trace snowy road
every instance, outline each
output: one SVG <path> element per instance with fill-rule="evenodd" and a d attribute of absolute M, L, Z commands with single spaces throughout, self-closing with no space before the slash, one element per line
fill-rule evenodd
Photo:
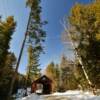
<path fill-rule="evenodd" d="M 18 99 L 16 100 L 100 100 L 100 96 L 94 96 L 92 93 L 79 91 L 68 91 L 64 93 L 56 93 L 49 95 L 42 95 L 32 94 L 24 98 Z"/>

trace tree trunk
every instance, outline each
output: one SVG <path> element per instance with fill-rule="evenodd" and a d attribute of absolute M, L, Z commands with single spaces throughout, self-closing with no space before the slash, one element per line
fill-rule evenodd
<path fill-rule="evenodd" d="M 90 80 L 88 75 L 85 69 L 84 65 L 80 56 L 77 51 L 74 43 L 71 37 L 71 35 L 67 28 L 66 29 L 65 22 L 63 25 L 65 30 L 68 34 L 70 38 L 71 44 L 75 52 L 75 55 L 78 59 L 80 64 L 81 64 L 83 72 L 88 83 L 91 88 L 92 88 L 93 94 L 97 94 L 95 92 L 95 88 L 91 81 Z"/>

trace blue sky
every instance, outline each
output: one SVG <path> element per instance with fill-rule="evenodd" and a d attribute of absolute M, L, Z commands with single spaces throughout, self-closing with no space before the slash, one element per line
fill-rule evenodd
<path fill-rule="evenodd" d="M 66 54 L 68 58 L 72 58 L 73 54 L 68 48 L 69 48 L 69 45 L 66 45 L 66 50 L 62 43 L 61 38 L 61 33 L 63 32 L 63 28 L 60 22 L 66 14 L 67 17 L 70 13 L 70 11 L 71 7 L 76 3 L 74 2 L 87 3 L 91 1 L 92 0 L 42 0 L 42 2 L 41 4 L 43 9 L 42 12 L 42 19 L 48 21 L 48 24 L 44 27 L 44 31 L 45 29 L 47 33 L 46 42 L 44 43 L 45 49 L 45 54 L 42 54 L 40 58 L 40 60 L 41 68 L 43 69 L 52 61 L 56 62 L 54 63 L 59 63 L 61 58 L 61 56 L 64 52 Z M 8 15 L 13 15 L 17 23 L 16 31 L 15 32 L 13 36 L 12 35 L 12 40 L 10 44 L 11 46 L 10 51 L 14 52 L 17 57 L 18 57 L 20 49 L 26 28 L 29 14 L 29 10 L 25 5 L 25 0 L 0 0 L 0 16 L 1 14 L 4 20 Z M 21 61 L 19 68 L 19 72 L 24 73 L 25 73 L 27 65 L 27 51 L 26 47 L 25 47 Z"/>

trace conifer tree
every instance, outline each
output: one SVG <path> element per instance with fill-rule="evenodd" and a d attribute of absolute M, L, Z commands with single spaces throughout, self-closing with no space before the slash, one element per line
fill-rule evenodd
<path fill-rule="evenodd" d="M 35 51 L 33 47 L 30 45 L 28 49 L 28 61 L 27 72 L 27 76 L 31 81 L 31 82 L 35 80 L 40 77 L 40 71 L 39 64 L 40 66 L 39 61 L 39 56 L 38 51 Z"/>
<path fill-rule="evenodd" d="M 5 100 L 6 100 L 7 94 L 8 96 L 9 89 L 11 82 L 14 72 L 14 70 L 16 63 L 16 58 L 14 54 L 10 52 L 9 52 L 5 59 L 5 67 L 4 65 L 1 73 L 0 76 L 0 99 Z M 14 90 L 13 88 L 14 92 L 13 90 L 14 94 L 15 92 L 17 88 L 16 89 L 17 85 L 18 79 L 16 79 L 16 83 L 14 85 Z"/>
<path fill-rule="evenodd" d="M 47 76 L 51 79 L 53 83 L 52 84 L 52 91 L 54 92 L 58 90 L 59 85 L 58 81 L 59 83 L 59 70 L 58 66 L 53 63 L 55 62 L 52 62 L 46 67 L 45 72 L 46 76 Z"/>
<path fill-rule="evenodd" d="M 24 39 L 22 45 L 19 56 L 18 61 L 16 65 L 16 67 L 14 77 L 16 77 L 16 73 L 17 73 L 19 67 L 20 61 L 22 54 L 25 44 L 26 40 L 29 40 L 27 41 L 30 46 L 31 43 L 32 47 L 34 47 L 34 50 L 37 50 L 40 55 L 42 51 L 43 53 L 43 49 L 42 42 L 43 42 L 45 41 L 46 33 L 43 29 L 43 24 L 44 26 L 47 22 L 46 21 L 42 21 L 41 17 L 41 13 L 42 9 L 40 5 L 41 1 L 42 0 L 27 0 L 26 3 L 26 4 L 30 9 L 29 19 L 28 22 L 26 31 Z M 15 78 L 13 78 L 11 84 L 10 93 L 9 91 L 9 96 L 11 96 L 13 88 L 13 85 L 15 81 Z"/>
<path fill-rule="evenodd" d="M 77 87 L 77 83 L 75 79 L 74 72 L 74 66 L 73 61 L 69 60 L 68 59 L 68 58 L 63 55 L 61 59 L 60 67 L 61 73 L 61 80 L 59 81 L 62 81 L 61 84 L 60 88 L 63 89 L 60 91 L 65 91 L 69 89 L 69 90 L 74 89 L 78 88 Z"/>
<path fill-rule="evenodd" d="M 69 22 L 67 30 L 67 34 L 68 33 L 70 34 L 70 38 L 72 42 L 74 45 L 74 50 L 77 55 L 77 58 L 79 58 L 79 63 L 81 63 L 82 69 L 87 80 L 90 85 L 94 87 L 94 84 L 97 87 L 99 87 L 100 79 L 99 80 L 100 72 L 100 59 L 99 61 L 100 57 L 100 27 L 99 29 L 100 21 L 100 14 L 98 9 L 100 9 L 100 1 L 98 0 L 96 0 L 91 3 L 87 5 L 80 4 L 76 4 L 72 9 L 71 11 L 71 15 L 69 17 Z"/>
<path fill-rule="evenodd" d="M 8 49 L 10 48 L 10 41 L 15 30 L 16 25 L 16 21 L 15 23 L 13 16 L 9 16 L 6 20 L 7 21 L 2 21 L 1 19 L 0 24 L 0 69 L 4 67 L 5 59 L 8 53 Z"/>

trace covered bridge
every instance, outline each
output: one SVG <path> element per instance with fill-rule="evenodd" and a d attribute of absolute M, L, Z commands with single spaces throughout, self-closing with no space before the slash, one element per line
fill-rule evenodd
<path fill-rule="evenodd" d="M 41 94 L 50 94 L 52 91 L 52 80 L 50 79 L 45 75 L 43 75 L 43 76 L 33 82 L 31 88 L 31 92 L 34 93 L 39 90 L 41 90 Z"/>

